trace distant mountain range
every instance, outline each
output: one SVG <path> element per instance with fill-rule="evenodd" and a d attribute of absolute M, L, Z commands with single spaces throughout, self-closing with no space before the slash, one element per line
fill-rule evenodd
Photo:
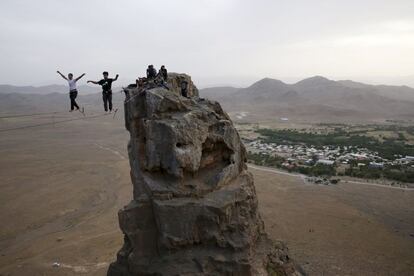
<path fill-rule="evenodd" d="M 414 120 L 414 89 L 406 86 L 371 85 L 347 80 L 335 81 L 319 76 L 315 76 L 298 82 L 294 84 L 287 84 L 279 80 L 268 78 L 263 79 L 246 88 L 220 87 L 201 89 L 199 96 L 219 101 L 226 110 L 238 119 L 237 113 L 242 113 L 241 120 L 254 122 L 266 120 L 276 120 L 283 118 L 318 121 L 366 121 L 390 119 L 403 120 Z M 0 85 L 0 113 L 53 110 L 65 110 L 69 108 L 68 89 L 66 85 L 52 85 L 39 87 L 25 86 Z M 78 102 L 82 105 L 93 106 L 100 109 L 102 104 L 100 92 L 100 87 L 83 86 L 79 86 Z M 117 92 L 113 100 L 121 102 L 124 96 Z M 114 88 L 114 92 L 120 89 Z"/>
<path fill-rule="evenodd" d="M 248 112 L 251 120 L 272 119 L 276 117 L 287 117 L 325 121 L 334 120 L 357 120 L 414 119 L 414 89 L 406 86 L 369 85 L 348 80 L 335 81 L 319 76 L 315 76 L 298 82 L 294 84 L 287 84 L 279 80 L 267 78 L 261 80 L 246 88 L 222 87 L 207 88 L 200 90 L 200 96 L 219 101 L 229 112 Z"/>
<path fill-rule="evenodd" d="M 9 93 L 32 94 L 40 94 L 44 95 L 54 93 L 68 93 L 68 85 L 57 85 L 37 86 L 39 87 L 33 86 L 22 86 L 4 85 L 0 85 L 0 93 Z M 85 85 L 79 85 L 78 89 L 82 94 L 86 94 L 97 93 L 102 89 L 98 86 L 94 86 L 96 87 Z"/>
<path fill-rule="evenodd" d="M 35 112 L 46 112 L 65 111 L 69 111 L 70 107 L 69 93 L 55 93 L 45 94 L 47 95 L 37 94 L 13 93 L 0 93 L 0 115 L 19 114 L 23 114 Z M 101 93 L 85 94 L 80 94 L 76 99 L 79 105 L 86 108 L 88 110 L 103 110 L 102 96 Z M 123 107 L 123 101 L 125 97 L 122 93 L 114 93 L 113 98 L 114 108 L 119 108 Z"/>
<path fill-rule="evenodd" d="M 34 87 L 36 86 L 24 86 L 0 85 L 0 114 L 12 114 L 32 112 L 61 111 L 69 110 L 70 103 L 69 98 L 68 85 L 53 85 Z M 102 109 L 102 105 L 101 86 L 94 86 L 81 85 L 77 87 L 79 92 L 77 102 L 82 106 L 95 109 Z M 117 87 L 113 87 L 113 102 L 122 102 L 124 97 L 121 93 L 117 93 L 121 89 Z"/>

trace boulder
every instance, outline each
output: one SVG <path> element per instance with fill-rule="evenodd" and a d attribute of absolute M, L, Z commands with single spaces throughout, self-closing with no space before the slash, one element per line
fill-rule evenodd
<path fill-rule="evenodd" d="M 109 266 L 108 276 L 163 275 L 302 275 L 287 254 L 287 249 L 283 244 L 270 241 L 265 232 L 264 225 L 258 210 L 258 203 L 252 175 L 248 172 L 246 164 L 246 152 L 238 133 L 229 117 L 217 102 L 198 98 L 198 91 L 187 74 L 169 74 L 167 85 L 169 89 L 152 85 L 127 89 L 125 105 L 125 125 L 130 134 L 128 149 L 133 187 L 133 200 L 119 212 L 119 223 L 124 236 L 124 245 L 118 253 L 116 261 Z M 180 83 L 184 78 L 188 83 L 189 98 L 182 97 L 180 91 Z"/>

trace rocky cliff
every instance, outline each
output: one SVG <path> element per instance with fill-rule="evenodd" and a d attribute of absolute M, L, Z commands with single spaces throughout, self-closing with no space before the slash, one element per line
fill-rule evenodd
<path fill-rule="evenodd" d="M 258 211 L 258 203 L 252 176 L 246 169 L 246 152 L 238 134 L 229 117 L 222 109 L 218 103 L 198 98 L 198 91 L 187 75 L 171 74 L 168 80 L 169 90 L 151 85 L 126 90 L 125 116 L 126 128 L 131 133 L 128 148 L 133 186 L 133 200 L 119 212 L 119 223 L 124 235 L 124 245 L 118 253 L 116 262 L 112 263 L 107 272 L 111 276 L 154 275 L 300 275 L 287 255 L 287 249 L 280 243 L 274 243 L 268 239 L 264 230 L 264 225 Z M 191 99 L 180 96 L 180 82 L 185 79 L 189 84 L 188 91 Z"/>

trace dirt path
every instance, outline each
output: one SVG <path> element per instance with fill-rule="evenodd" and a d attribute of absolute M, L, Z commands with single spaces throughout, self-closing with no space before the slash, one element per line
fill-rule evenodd
<path fill-rule="evenodd" d="M 101 149 L 104 150 L 108 151 L 116 155 L 116 156 L 120 157 L 121 160 L 124 160 L 128 158 L 126 157 L 118 151 L 111 148 L 110 147 L 101 145 L 102 144 L 95 143 L 96 146 Z"/>

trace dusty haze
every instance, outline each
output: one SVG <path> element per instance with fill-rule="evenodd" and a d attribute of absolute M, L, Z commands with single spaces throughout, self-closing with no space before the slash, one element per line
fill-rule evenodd
<path fill-rule="evenodd" d="M 245 86 L 263 77 L 277 78 L 289 83 L 313 75 L 321 75 L 335 79 L 350 79 L 372 83 L 382 83 L 414 86 L 414 19 L 414 2 L 409 0 L 389 1 L 383 0 L 351 1 L 285 1 L 263 0 L 258 1 L 236 0 L 120 1 L 55 1 L 3 0 L 0 4 L 0 28 L 2 61 L 0 65 L 0 83 L 19 85 L 42 85 L 60 82 L 54 71 L 72 72 L 76 75 L 86 72 L 87 78 L 96 79 L 100 77 L 103 70 L 121 74 L 120 83 L 127 83 L 136 78 L 137 74 L 144 74 L 145 65 L 152 63 L 158 66 L 165 64 L 174 72 L 192 72 L 193 77 L 200 87 L 219 85 Z"/>

